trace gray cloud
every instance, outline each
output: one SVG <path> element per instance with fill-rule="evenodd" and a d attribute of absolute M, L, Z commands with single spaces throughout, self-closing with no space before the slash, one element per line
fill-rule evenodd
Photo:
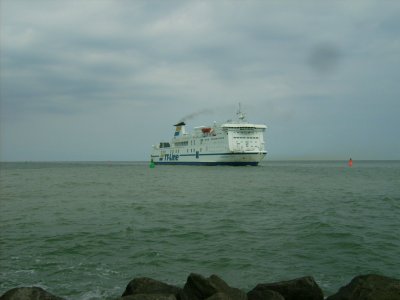
<path fill-rule="evenodd" d="M 341 56 L 341 52 L 335 45 L 327 43 L 317 44 L 312 50 L 308 58 L 308 62 L 313 69 L 317 72 L 322 74 L 326 74 L 334 71 L 335 67 L 339 64 Z"/>
<path fill-rule="evenodd" d="M 195 114 L 200 124 L 232 118 L 238 101 L 242 102 L 250 120 L 267 123 L 271 158 L 296 157 L 296 139 L 305 141 L 302 146 L 306 152 L 312 147 L 320 149 L 319 157 L 339 158 L 347 149 L 339 150 L 337 155 L 328 157 L 337 144 L 345 144 L 342 140 L 345 127 L 359 136 L 378 129 L 387 134 L 386 142 L 391 148 L 378 157 L 399 158 L 399 142 L 393 142 L 394 128 L 399 125 L 395 112 L 399 113 L 397 102 L 400 96 L 397 80 L 400 76 L 399 3 L 387 1 L 332 2 L 306 1 L 299 2 L 253 1 L 249 2 L 213 1 L 95 1 L 17 1 L 5 0 L 1 2 L 0 31 L 0 75 L 2 159 L 48 159 L 40 154 L 48 141 L 58 140 L 69 150 L 69 144 L 75 144 L 76 159 L 97 159 L 89 155 L 99 152 L 98 159 L 147 159 L 149 146 L 170 135 L 170 126 L 189 111 L 202 112 L 213 110 L 213 120 L 208 113 Z M 349 148 L 371 149 L 357 153 L 360 157 L 375 158 L 381 147 L 364 138 L 355 148 L 354 141 L 346 137 Z M 55 147 L 50 157 L 67 160 L 66 150 Z M 88 132 L 96 138 L 85 148 L 84 136 L 74 126 Z M 123 150 L 117 145 L 129 137 L 133 142 Z M 103 139 L 110 139 L 111 149 L 102 152 Z M 41 145 L 33 145 L 35 140 L 27 137 L 40 135 Z M 146 132 L 131 130 L 146 123 Z M 63 144 L 60 137 L 71 136 L 68 144 Z M 26 151 L 14 151 L 23 141 Z M 45 127 L 57 127 L 62 136 Z M 313 145 L 310 132 L 320 146 Z M 324 140 L 327 131 L 332 138 L 328 141 Z M 293 129 L 304 128 L 300 133 Z"/>

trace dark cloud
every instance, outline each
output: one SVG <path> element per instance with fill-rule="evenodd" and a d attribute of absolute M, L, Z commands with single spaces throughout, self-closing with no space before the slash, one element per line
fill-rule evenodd
<path fill-rule="evenodd" d="M 338 47 L 333 44 L 329 43 L 322 43 L 314 46 L 308 58 L 308 62 L 312 68 L 312 69 L 321 74 L 327 74 L 333 72 L 337 66 L 340 62 L 341 52 Z"/>

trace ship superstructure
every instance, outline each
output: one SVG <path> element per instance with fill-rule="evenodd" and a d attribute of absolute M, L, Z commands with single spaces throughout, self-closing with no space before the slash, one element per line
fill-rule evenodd
<path fill-rule="evenodd" d="M 266 155 L 264 136 L 264 132 L 267 127 L 261 124 L 254 124 L 247 122 L 246 117 L 239 107 L 237 114 L 237 120 L 233 121 L 228 121 L 222 124 L 215 123 L 211 126 L 203 126 L 195 127 L 191 133 L 186 132 L 186 125 L 184 121 L 175 124 L 175 130 L 174 137 L 168 142 L 161 142 L 153 147 L 151 159 L 155 164 L 172 164 L 177 165 L 181 164 L 194 165 L 257 165 Z"/>

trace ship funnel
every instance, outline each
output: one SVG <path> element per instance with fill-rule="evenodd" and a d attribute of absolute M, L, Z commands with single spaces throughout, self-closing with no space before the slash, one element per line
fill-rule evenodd
<path fill-rule="evenodd" d="M 185 129 L 185 125 L 187 125 L 183 122 L 180 122 L 174 125 L 176 127 L 174 137 L 178 137 L 184 135 L 186 133 Z"/>

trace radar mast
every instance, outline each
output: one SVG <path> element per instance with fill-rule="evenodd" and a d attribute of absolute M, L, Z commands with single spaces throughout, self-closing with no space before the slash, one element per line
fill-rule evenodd
<path fill-rule="evenodd" d="M 237 112 L 237 116 L 240 122 L 246 122 L 246 114 L 242 112 L 241 105 L 240 101 L 239 103 L 239 108 Z"/>

